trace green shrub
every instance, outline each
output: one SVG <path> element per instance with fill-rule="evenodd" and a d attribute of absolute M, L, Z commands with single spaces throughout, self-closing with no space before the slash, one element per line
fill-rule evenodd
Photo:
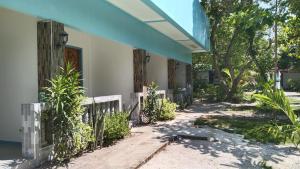
<path fill-rule="evenodd" d="M 84 112 L 84 108 L 81 104 L 84 98 L 84 89 L 80 85 L 79 77 L 79 73 L 72 69 L 71 65 L 67 63 L 66 69 L 61 68 L 61 70 L 59 74 L 49 81 L 51 86 L 44 89 L 44 95 L 42 99 L 50 108 L 47 115 L 49 119 L 51 119 L 52 126 L 52 131 L 54 135 L 53 143 L 54 145 L 54 159 L 60 162 L 68 160 L 73 156 L 81 152 L 87 148 L 89 142 L 93 140 L 91 133 L 92 133 L 92 129 L 89 125 L 82 122 L 82 116 Z"/>
<path fill-rule="evenodd" d="M 285 137 L 282 135 L 278 133 L 274 132 L 271 131 L 270 128 L 274 128 L 276 125 L 277 124 L 268 123 L 261 126 L 256 127 L 249 130 L 245 133 L 245 138 L 248 139 L 254 139 L 262 143 L 273 143 L 277 144 L 284 143 L 285 141 Z"/>
<path fill-rule="evenodd" d="M 204 98 L 205 90 L 208 86 L 207 82 L 202 80 L 203 79 L 194 79 L 193 84 L 193 97 L 196 98 L 202 98 L 200 99 Z"/>
<path fill-rule="evenodd" d="M 189 104 L 188 100 L 189 99 L 187 94 L 186 96 L 185 90 L 184 92 L 181 88 L 180 88 L 176 88 L 174 91 L 174 102 L 178 105 L 177 109 L 178 107 L 178 110 L 184 110 Z"/>
<path fill-rule="evenodd" d="M 158 85 L 153 82 L 148 86 L 147 92 L 147 96 L 145 100 L 145 103 L 144 110 L 149 117 L 149 123 L 153 123 L 157 121 L 159 114 L 159 95 L 157 93 Z"/>
<path fill-rule="evenodd" d="M 206 97 L 208 101 L 213 102 L 220 101 L 224 101 L 226 96 L 225 92 L 220 86 L 220 85 L 209 84 L 205 90 L 206 92 Z"/>
<path fill-rule="evenodd" d="M 121 113 L 116 113 L 111 115 L 107 115 L 105 116 L 104 131 L 104 136 L 103 134 L 104 141 L 104 145 L 109 145 L 115 142 L 115 141 L 123 138 L 130 133 L 129 122 L 128 117 L 129 119 L 129 114 L 126 112 L 119 112 Z"/>
<path fill-rule="evenodd" d="M 297 148 L 300 143 L 300 119 L 296 114 L 292 108 L 290 104 L 289 100 L 285 95 L 283 90 L 281 90 L 275 89 L 267 85 L 266 85 L 264 89 L 262 94 L 255 94 L 254 97 L 261 103 L 266 105 L 276 111 L 278 111 L 282 112 L 287 116 L 290 121 L 291 124 L 283 125 L 276 125 L 275 127 L 271 126 L 269 129 L 270 132 L 275 133 L 280 137 L 283 137 L 292 141 Z"/>
<path fill-rule="evenodd" d="M 175 103 L 173 103 L 167 99 L 162 99 L 160 103 L 161 105 L 161 109 L 159 114 L 159 118 L 158 119 L 163 121 L 167 120 L 171 120 L 175 118 L 176 114 L 176 111 L 175 113 L 177 106 L 177 104 Z"/>
<path fill-rule="evenodd" d="M 254 119 L 239 117 L 232 118 L 228 117 L 217 116 L 213 116 L 209 118 L 198 118 L 193 124 L 201 126 L 206 125 L 223 130 L 227 132 L 240 134 L 244 135 L 245 139 L 249 139 L 264 143 L 275 143 L 277 144 L 285 142 L 285 137 L 273 131 L 270 131 L 270 128 L 276 126 L 276 124 L 270 121 L 260 120 L 254 118 Z"/>
<path fill-rule="evenodd" d="M 298 80 L 288 79 L 287 84 L 288 89 L 291 91 L 299 92 L 300 90 L 300 80 Z"/>

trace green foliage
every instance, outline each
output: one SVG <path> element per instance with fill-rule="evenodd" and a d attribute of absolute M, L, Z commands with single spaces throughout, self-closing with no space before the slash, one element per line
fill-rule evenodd
<path fill-rule="evenodd" d="M 275 143 L 277 144 L 285 142 L 285 138 L 281 136 L 280 138 L 275 132 L 268 134 L 265 133 L 268 133 L 270 129 L 268 128 L 275 126 L 276 124 L 272 122 L 268 121 L 248 118 L 237 118 L 239 117 L 231 118 L 219 116 L 212 116 L 214 117 L 206 118 L 199 118 L 193 123 L 196 125 L 206 125 L 223 130 L 227 132 L 240 134 L 244 135 L 244 138 L 247 139 L 253 140 L 264 143 Z"/>
<path fill-rule="evenodd" d="M 175 110 L 176 112 L 177 105 L 176 103 L 172 103 L 170 100 L 166 99 L 163 99 L 160 101 L 161 107 L 158 119 L 163 121 L 168 120 L 172 120 L 174 119 L 176 115 L 176 114 Z"/>
<path fill-rule="evenodd" d="M 217 85 L 209 84 L 205 90 L 205 96 L 207 100 L 207 101 L 211 102 L 215 102 L 224 101 L 226 96 L 225 93 L 225 92 L 221 86 L 219 85 Z"/>
<path fill-rule="evenodd" d="M 287 82 L 288 90 L 298 92 L 300 92 L 300 80 L 287 79 L 289 80 Z"/>
<path fill-rule="evenodd" d="M 290 104 L 289 100 L 285 95 L 283 90 L 274 89 L 267 85 L 266 85 L 264 90 L 262 94 L 255 94 L 254 97 L 260 102 L 267 105 L 273 109 L 274 110 L 279 110 L 285 114 L 288 118 L 289 119 L 291 124 L 283 125 L 279 125 L 273 126 L 269 128 L 269 133 L 274 133 L 279 137 L 284 137 L 286 141 L 288 139 L 292 141 L 296 147 L 300 144 L 300 119 L 296 114 L 292 108 Z"/>
<path fill-rule="evenodd" d="M 153 82 L 148 86 L 147 92 L 147 96 L 145 100 L 145 104 L 144 111 L 147 112 L 147 113 L 149 117 L 149 122 L 152 123 L 156 122 L 158 118 L 159 114 L 159 95 L 157 93 L 158 85 Z"/>
<path fill-rule="evenodd" d="M 248 139 L 254 139 L 257 141 L 264 143 L 273 143 L 278 144 L 283 143 L 286 141 L 284 136 L 283 136 L 279 133 L 278 133 L 274 131 L 269 129 L 276 128 L 276 123 L 268 123 L 260 126 L 255 127 L 248 130 L 245 134 L 245 138 Z M 267 133 L 269 134 L 266 134 Z"/>
<path fill-rule="evenodd" d="M 104 145 L 109 145 L 115 142 L 115 141 L 123 138 L 130 133 L 129 123 L 128 116 L 129 118 L 129 113 L 125 112 L 119 112 L 111 115 L 107 115 L 105 116 L 104 131 L 104 136 L 103 134 L 104 141 Z"/>
<path fill-rule="evenodd" d="M 80 85 L 79 77 L 80 77 L 78 72 L 71 68 L 71 64 L 67 64 L 66 69 L 61 68 L 60 73 L 48 82 L 50 82 L 50 87 L 46 87 L 44 90 L 45 94 L 42 100 L 50 106 L 50 110 L 48 116 L 51 118 L 53 125 L 52 131 L 54 135 L 54 141 L 53 139 L 54 149 L 54 158 L 59 162 L 70 159 L 73 156 L 83 151 L 88 145 L 89 141 L 92 141 L 93 139 L 91 135 L 92 131 L 91 127 L 89 125 L 82 122 L 82 117 L 84 110 L 83 106 L 81 104 L 84 98 L 84 89 Z"/>
<path fill-rule="evenodd" d="M 200 63 L 196 63 L 198 64 L 194 64 L 193 67 L 193 72 L 207 71 L 212 70 L 212 65 L 210 64 Z"/>
<path fill-rule="evenodd" d="M 157 93 L 157 89 L 158 87 L 153 81 L 148 87 L 146 100 L 145 101 L 144 114 L 147 114 L 150 123 L 153 123 L 157 121 L 158 120 L 170 120 L 174 119 L 176 115 L 175 110 L 176 112 L 177 105 L 176 103 L 172 103 L 170 100 L 166 99 L 160 99 Z"/>
<path fill-rule="evenodd" d="M 278 42 L 280 49 L 281 57 L 279 61 L 280 61 L 280 66 L 283 67 L 294 69 L 298 69 L 299 71 L 300 61 L 299 63 L 300 55 L 300 28 L 299 30 L 300 24 L 300 1 L 298 0 L 281 0 L 279 4 L 279 8 L 281 12 L 280 11 L 281 20 L 277 20 L 279 21 L 279 31 Z"/>
<path fill-rule="evenodd" d="M 289 99 L 286 97 L 283 90 L 280 90 L 272 88 L 270 85 L 266 84 L 262 94 L 254 94 L 255 99 L 259 101 L 259 102 L 267 105 L 271 108 L 275 110 L 279 110 L 285 113 L 291 122 L 294 123 L 296 122 L 297 117 L 292 108 L 290 105 Z"/>
<path fill-rule="evenodd" d="M 259 2 L 255 1 L 244 1 L 234 0 L 230 1 L 226 0 L 215 1 L 209 0 L 202 0 L 201 3 L 209 16 L 211 27 L 210 25 L 211 36 L 210 40 L 211 44 L 211 53 L 206 54 L 211 60 L 211 64 L 219 79 L 223 90 L 225 91 L 223 94 L 228 101 L 237 101 L 241 98 L 244 84 L 243 77 L 250 70 L 257 70 L 266 80 L 265 76 L 266 72 L 272 68 L 272 52 L 269 41 L 265 38 L 269 29 L 273 22 L 272 12 L 260 7 Z"/>
<path fill-rule="evenodd" d="M 300 16 L 291 16 L 287 18 L 286 22 L 282 24 L 282 28 L 280 32 L 279 33 L 279 38 L 280 50 L 282 54 L 283 59 L 282 58 L 281 63 L 286 63 L 287 61 L 288 60 L 284 60 L 285 59 L 283 58 L 288 59 L 289 62 L 296 62 L 299 67 L 300 52 L 300 48 L 299 50 L 300 44 L 300 30 L 294 28 L 299 28 L 300 26 Z M 292 65 L 296 63 L 291 63 L 290 67 L 291 66 L 294 66 Z M 289 58 L 285 57 L 288 56 Z"/>
<path fill-rule="evenodd" d="M 180 88 L 176 88 L 174 91 L 174 99 L 175 103 L 179 106 L 177 108 L 180 110 L 184 110 L 187 106 L 191 104 L 191 101 L 189 96 Z"/>
<path fill-rule="evenodd" d="M 201 79 L 196 79 L 196 77 L 193 81 L 193 97 L 196 98 L 205 98 L 204 96 L 206 91 L 205 90 L 208 86 L 208 84 L 204 81 Z"/>

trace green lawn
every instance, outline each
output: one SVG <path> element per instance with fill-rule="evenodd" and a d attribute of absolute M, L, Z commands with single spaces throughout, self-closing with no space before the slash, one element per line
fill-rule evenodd
<path fill-rule="evenodd" d="M 262 119 L 245 117 L 233 117 L 215 116 L 211 116 L 207 118 L 198 118 L 194 123 L 194 125 L 201 126 L 205 125 L 223 130 L 227 132 L 239 134 L 243 135 L 247 139 L 253 140 L 264 143 L 268 143 L 267 142 L 279 144 L 284 142 L 284 138 L 282 137 L 277 137 L 273 134 L 269 133 L 269 126 L 274 125 L 271 120 Z"/>

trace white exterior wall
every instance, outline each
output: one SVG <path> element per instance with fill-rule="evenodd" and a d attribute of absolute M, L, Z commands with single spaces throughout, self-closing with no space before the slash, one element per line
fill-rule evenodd
<path fill-rule="evenodd" d="M 148 64 L 147 62 L 147 80 L 150 84 L 152 81 L 154 82 L 158 85 L 160 90 L 168 90 L 168 63 L 167 58 L 164 58 L 154 54 L 151 54 L 150 60 Z"/>
<path fill-rule="evenodd" d="M 0 91 L 1 95 L 0 100 L 0 140 L 13 141 L 21 142 L 21 133 L 19 130 L 22 124 L 21 119 L 21 103 L 29 103 L 38 102 L 38 90 L 37 45 L 37 18 L 0 8 L 0 64 Z M 122 94 L 123 103 L 127 105 L 131 104 L 131 93 L 133 93 L 133 48 L 129 46 L 101 38 L 69 28 L 65 27 L 66 31 L 69 35 L 68 45 L 82 48 L 84 86 L 87 90 L 88 97 L 97 96 Z M 149 81 L 153 80 L 157 82 L 161 89 L 167 90 L 167 59 L 154 55 L 150 60 L 148 72 Z"/>
<path fill-rule="evenodd" d="M 186 86 L 186 64 L 181 62 L 177 62 L 176 67 L 176 87 L 179 88 L 185 88 Z"/>
<path fill-rule="evenodd" d="M 0 140 L 21 142 L 21 137 L 19 129 L 20 129 L 22 124 L 21 119 L 21 104 L 24 103 L 38 102 L 38 97 L 37 52 L 37 27 L 35 18 L 0 8 L 0 60 L 0 135 Z"/>
<path fill-rule="evenodd" d="M 89 97 L 96 96 L 122 94 L 123 104 L 129 105 L 131 102 L 130 94 L 133 93 L 133 48 L 125 45 L 101 38 L 96 37 L 89 34 L 74 30 L 75 29 L 65 28 L 66 31 L 69 35 L 69 40 L 68 45 L 74 46 L 82 48 L 83 56 L 83 73 L 84 85 L 87 89 L 87 93 Z"/>

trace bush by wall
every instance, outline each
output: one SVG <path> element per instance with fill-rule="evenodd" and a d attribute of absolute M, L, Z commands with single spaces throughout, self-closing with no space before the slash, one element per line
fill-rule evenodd
<path fill-rule="evenodd" d="M 89 125 L 82 122 L 82 116 L 84 112 L 84 108 L 81 104 L 84 98 L 84 89 L 80 85 L 79 77 L 79 73 L 74 70 L 70 64 L 67 64 L 66 69 L 61 68 L 61 70 L 59 74 L 49 81 L 51 86 L 45 88 L 44 91 L 45 92 L 42 100 L 50 106 L 50 110 L 47 115 L 51 121 L 52 125 L 52 130 L 54 137 L 53 141 L 54 149 L 54 159 L 59 162 L 63 161 L 68 160 L 73 156 L 84 151 L 87 147 L 89 142 L 93 140 L 92 134 L 92 129 Z"/>
<path fill-rule="evenodd" d="M 125 112 L 120 112 L 111 115 L 107 115 L 105 116 L 104 131 L 104 135 L 103 137 L 104 141 L 104 145 L 109 145 L 115 142 L 115 141 L 123 138 L 130 133 L 129 120 L 128 121 L 129 113 Z"/>
<path fill-rule="evenodd" d="M 161 111 L 160 109 L 159 117 L 158 119 L 163 121 L 168 120 L 172 120 L 174 119 L 176 115 L 176 114 L 175 110 L 176 112 L 177 105 L 176 103 L 172 103 L 170 100 L 166 99 L 162 99 L 160 102 L 161 106 Z"/>
<path fill-rule="evenodd" d="M 147 92 L 147 96 L 144 102 L 145 108 L 144 106 L 144 111 L 147 115 L 149 118 L 149 123 L 153 123 L 157 121 L 159 113 L 159 95 L 157 93 L 158 85 L 153 82 L 148 86 Z"/>

